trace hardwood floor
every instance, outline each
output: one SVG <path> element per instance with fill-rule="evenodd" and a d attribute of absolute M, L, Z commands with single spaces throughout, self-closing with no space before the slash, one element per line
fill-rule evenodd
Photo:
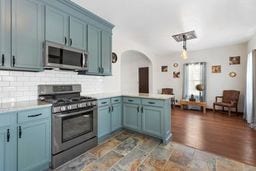
<path fill-rule="evenodd" d="M 245 163 L 256 166 L 256 131 L 249 128 L 244 121 L 241 116 L 233 116 L 229 117 L 227 114 L 221 113 L 215 113 L 215 114 L 211 111 L 207 111 L 207 114 L 202 114 L 204 113 L 198 111 L 182 110 L 176 108 L 172 112 L 172 125 L 173 141 L 192 147 L 205 151 L 211 152 L 220 155 Z"/>

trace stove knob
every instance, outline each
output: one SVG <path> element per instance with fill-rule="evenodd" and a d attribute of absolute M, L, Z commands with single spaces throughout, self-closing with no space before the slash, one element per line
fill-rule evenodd
<path fill-rule="evenodd" d="M 91 106 L 91 102 L 87 102 L 87 106 Z"/>
<path fill-rule="evenodd" d="M 95 106 L 97 103 L 96 101 L 93 101 L 92 104 L 93 105 Z"/>
<path fill-rule="evenodd" d="M 68 110 L 72 110 L 72 106 L 70 105 L 68 105 L 67 108 Z"/>
<path fill-rule="evenodd" d="M 61 111 L 65 111 L 66 109 L 65 105 L 64 107 L 63 105 L 60 109 Z"/>

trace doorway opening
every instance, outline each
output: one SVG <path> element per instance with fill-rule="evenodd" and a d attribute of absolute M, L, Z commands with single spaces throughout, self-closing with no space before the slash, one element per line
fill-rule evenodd
<path fill-rule="evenodd" d="M 138 69 L 139 77 L 139 93 L 149 93 L 149 67 L 142 67 Z"/>

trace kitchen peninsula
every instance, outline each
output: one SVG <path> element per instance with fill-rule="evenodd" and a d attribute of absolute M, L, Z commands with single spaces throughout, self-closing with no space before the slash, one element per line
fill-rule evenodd
<path fill-rule="evenodd" d="M 170 100 L 172 96 L 168 95 L 152 94 L 130 93 L 108 93 L 106 94 L 97 94 L 89 95 L 99 100 L 98 101 L 98 134 L 99 140 L 103 139 L 108 136 L 112 133 L 123 128 L 158 138 L 162 140 L 165 144 L 169 142 L 172 136 L 171 129 L 171 107 Z"/>

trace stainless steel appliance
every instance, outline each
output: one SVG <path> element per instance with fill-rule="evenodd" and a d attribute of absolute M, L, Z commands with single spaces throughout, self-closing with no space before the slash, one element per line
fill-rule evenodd
<path fill-rule="evenodd" d="M 67 69 L 71 70 L 82 71 L 87 70 L 87 57 L 88 57 L 87 53 L 83 50 L 78 49 L 71 47 L 48 41 L 45 41 L 44 46 L 44 54 L 45 58 L 44 65 L 45 68 L 56 68 Z"/>
<path fill-rule="evenodd" d="M 97 145 L 97 100 L 89 97 L 80 96 L 81 89 L 81 85 L 39 85 L 38 87 L 39 99 L 47 102 L 52 104 L 52 168 L 55 168 L 79 155 L 83 153 L 89 149 Z"/>

